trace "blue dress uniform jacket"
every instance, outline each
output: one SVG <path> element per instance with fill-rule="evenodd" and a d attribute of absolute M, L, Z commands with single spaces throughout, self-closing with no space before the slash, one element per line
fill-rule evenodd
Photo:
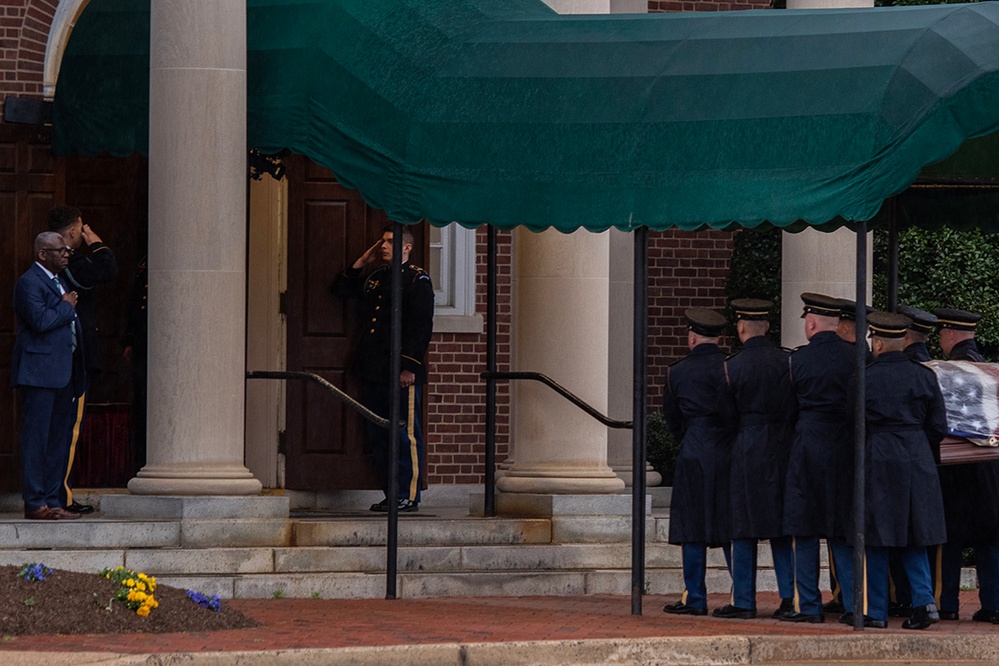
<path fill-rule="evenodd" d="M 715 344 L 700 344 L 685 357 L 668 367 L 663 402 L 664 415 L 671 430 L 681 443 L 676 463 L 670 514 L 669 543 L 705 543 L 711 545 L 725 544 L 730 540 L 728 492 L 729 462 L 733 420 L 725 393 L 724 368 L 725 354 Z"/>
<path fill-rule="evenodd" d="M 95 287 L 113 281 L 117 275 L 117 264 L 113 253 L 104 243 L 96 242 L 89 246 L 89 255 L 76 251 L 70 254 L 68 267 L 63 270 L 61 278 L 66 291 L 76 291 L 78 295 L 76 312 L 82 331 L 85 360 L 88 370 L 101 370 L 103 366 L 99 342 L 96 310 Z"/>
<path fill-rule="evenodd" d="M 929 352 L 926 343 L 922 342 L 917 342 L 907 346 L 904 350 L 904 352 L 911 360 L 919 362 L 928 362 L 932 360 L 932 357 Z"/>
<path fill-rule="evenodd" d="M 740 352 L 726 359 L 725 374 L 733 413 L 737 414 L 738 428 L 732 447 L 730 475 L 731 533 L 733 539 L 754 539 L 775 538 L 783 535 L 783 493 L 796 410 L 794 391 L 790 379 L 788 361 L 789 351 L 776 346 L 764 336 L 756 336 L 745 341 Z"/>
<path fill-rule="evenodd" d="M 834 538 L 846 536 L 852 502 L 852 426 L 847 417 L 850 383 L 854 373 L 855 347 L 837 336 L 835 332 L 823 331 L 814 335 L 808 344 L 795 350 L 789 357 L 790 372 L 796 395 L 798 414 L 788 467 L 784 506 L 784 532 L 789 535 Z"/>
<path fill-rule="evenodd" d="M 894 548 L 934 545 L 947 540 L 941 492 L 933 451 L 947 433 L 946 408 L 933 370 L 911 360 L 903 352 L 891 352 L 880 355 L 866 370 L 867 466 L 865 546 Z"/>
<path fill-rule="evenodd" d="M 360 269 L 348 268 L 334 283 L 333 292 L 341 297 L 362 299 L 363 330 L 353 365 L 353 373 L 365 382 L 389 383 L 391 318 L 391 267 L 386 265 L 375 269 L 365 279 Z M 434 293 L 431 279 L 425 270 L 411 263 L 402 266 L 402 370 L 408 370 L 416 374 L 416 385 L 423 385 L 426 381 L 425 358 L 432 335 L 434 304 Z"/>

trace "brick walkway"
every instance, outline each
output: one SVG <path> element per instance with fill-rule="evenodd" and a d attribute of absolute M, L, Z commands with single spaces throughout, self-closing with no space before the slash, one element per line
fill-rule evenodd
<path fill-rule="evenodd" d="M 339 647 L 620 638 L 777 635 L 782 636 L 847 635 L 854 631 L 831 617 L 822 625 L 784 623 L 768 617 L 779 601 L 775 593 L 759 594 L 760 618 L 753 620 L 725 620 L 709 617 L 690 618 L 663 614 L 661 607 L 676 599 L 650 595 L 643 600 L 644 616 L 631 616 L 629 597 L 605 595 L 561 597 L 504 597 L 380 600 L 242 599 L 223 602 L 263 623 L 256 629 L 182 634 L 72 635 L 18 637 L 0 643 L 0 652 L 25 651 L 156 653 L 220 651 L 264 651 Z M 942 622 L 921 633 L 901 630 L 901 620 L 893 618 L 887 630 L 865 630 L 867 635 L 884 635 L 889 633 L 962 635 L 999 632 L 999 626 L 972 622 L 969 618 L 979 606 L 976 592 L 962 592 L 961 622 Z M 726 595 L 711 595 L 710 608 L 727 604 Z"/>

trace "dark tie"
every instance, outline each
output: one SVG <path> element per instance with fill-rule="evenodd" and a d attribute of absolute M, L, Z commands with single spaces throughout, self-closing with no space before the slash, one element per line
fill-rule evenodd
<path fill-rule="evenodd" d="M 71 322 L 72 349 L 74 352 L 77 346 L 77 342 L 76 319 L 74 313 L 74 318 Z M 61 294 L 65 293 L 57 276 L 53 276 L 53 280 Z"/>

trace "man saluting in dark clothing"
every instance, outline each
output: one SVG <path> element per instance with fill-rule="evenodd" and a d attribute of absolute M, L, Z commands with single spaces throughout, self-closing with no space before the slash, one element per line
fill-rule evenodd
<path fill-rule="evenodd" d="M 425 446 L 422 430 L 422 388 L 426 381 L 425 359 L 433 329 L 434 293 L 430 277 L 423 269 L 408 262 L 414 241 L 411 231 L 403 227 L 402 266 L 402 369 L 399 378 L 390 378 L 391 356 L 391 264 L 393 256 L 393 226 L 383 229 L 382 237 L 335 280 L 333 292 L 341 297 L 362 299 L 365 326 L 351 371 L 362 381 L 362 402 L 372 411 L 384 417 L 390 414 L 391 381 L 398 381 L 400 386 L 401 412 L 407 423 L 401 431 L 398 476 L 398 497 L 394 499 L 400 512 L 417 511 L 421 496 L 420 472 L 425 462 Z M 389 511 L 389 431 L 366 421 L 366 432 L 386 499 L 369 507 L 373 511 Z M 383 264 L 364 276 L 363 269 L 379 261 Z"/>
<path fill-rule="evenodd" d="M 82 331 L 84 357 L 88 391 L 102 370 L 103 366 L 98 335 L 95 290 L 97 286 L 113 281 L 117 275 L 117 265 L 113 252 L 91 228 L 84 223 L 79 209 L 69 206 L 57 206 L 50 211 L 48 217 L 48 230 L 60 233 L 71 252 L 67 266 L 60 274 L 67 289 L 78 293 L 76 312 Z M 76 420 L 72 432 L 68 459 L 64 465 L 64 481 L 60 496 L 62 504 L 68 512 L 83 514 L 93 513 L 94 506 L 74 500 L 69 478 L 76 456 L 76 449 L 88 399 L 86 392 L 78 401 Z M 88 252 L 80 251 L 84 244 Z"/>

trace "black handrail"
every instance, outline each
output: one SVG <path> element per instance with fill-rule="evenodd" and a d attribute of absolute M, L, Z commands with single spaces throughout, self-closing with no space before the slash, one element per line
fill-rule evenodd
<path fill-rule="evenodd" d="M 365 419 L 382 428 L 388 428 L 390 423 L 389 419 L 383 418 L 370 410 L 337 387 L 317 374 L 303 371 L 246 371 L 246 379 L 304 379 L 318 384 L 331 393 L 339 400 L 358 413 Z M 404 427 L 405 423 L 400 423 L 400 427 Z"/>
<path fill-rule="evenodd" d="M 482 379 L 507 380 L 531 380 L 543 383 L 605 426 L 618 429 L 632 429 L 632 421 L 621 421 L 612 419 L 604 415 L 546 375 L 535 372 L 485 372 L 480 375 Z"/>

